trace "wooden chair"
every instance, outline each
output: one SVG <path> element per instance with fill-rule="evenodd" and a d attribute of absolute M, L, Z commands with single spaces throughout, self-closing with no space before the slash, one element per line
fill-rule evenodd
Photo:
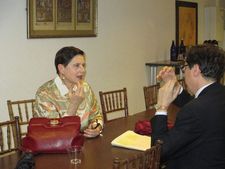
<path fill-rule="evenodd" d="M 117 118 L 126 117 L 128 116 L 128 107 L 127 92 L 126 88 L 123 88 L 123 89 L 111 91 L 104 92 L 100 91 L 99 93 L 101 105 L 103 115 L 104 119 L 105 122 L 109 122 Z M 118 111 L 119 112 L 121 112 L 121 111 L 125 113 L 123 115 L 118 117 Z M 117 116 L 116 118 L 115 117 L 110 119 L 109 116 L 111 115 L 112 117 L 112 113 Z"/>
<path fill-rule="evenodd" d="M 114 158 L 113 163 L 113 169 L 159 169 L 160 163 L 160 157 L 162 141 L 158 140 L 156 144 L 149 149 L 144 152 L 130 158 L 124 159 L 122 160 L 118 158 Z"/>
<path fill-rule="evenodd" d="M 20 147 L 21 143 L 21 136 L 19 124 L 19 117 L 17 116 L 13 119 L 15 120 L 0 122 L 0 155 L 1 155 L 12 152 L 16 150 Z"/>
<path fill-rule="evenodd" d="M 148 86 L 144 86 L 143 88 L 145 101 L 146 110 L 149 109 L 150 109 L 157 103 L 157 99 L 158 91 L 160 87 L 160 85 L 158 82 L 157 84 Z"/>
<path fill-rule="evenodd" d="M 7 100 L 8 111 L 9 113 L 10 120 L 14 120 L 15 115 L 16 116 L 19 116 L 19 122 L 20 126 L 21 134 L 23 137 L 27 132 L 27 126 L 29 122 L 29 121 L 34 115 L 34 107 L 35 99 L 30 99 L 26 100 L 22 100 L 16 101 Z"/>

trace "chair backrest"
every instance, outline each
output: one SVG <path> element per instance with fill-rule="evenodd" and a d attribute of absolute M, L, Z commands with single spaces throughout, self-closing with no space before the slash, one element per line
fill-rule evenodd
<path fill-rule="evenodd" d="M 16 150 L 20 147 L 21 143 L 21 136 L 19 124 L 19 117 L 17 116 L 12 120 L 8 121 L 0 122 L 0 155 L 2 155 Z"/>
<path fill-rule="evenodd" d="M 27 126 L 29 122 L 29 121 L 34 115 L 34 107 L 35 99 L 30 99 L 26 100 L 22 100 L 16 101 L 7 100 L 8 111 L 10 119 L 10 120 L 14 120 L 15 115 L 16 116 L 19 116 L 19 122 L 20 126 L 21 134 L 23 137 L 27 132 Z"/>
<path fill-rule="evenodd" d="M 160 157 L 162 141 L 159 140 L 155 143 L 157 144 L 153 146 L 149 149 L 142 153 L 140 153 L 130 158 L 124 159 L 114 158 L 113 163 L 113 169 L 150 169 L 159 169 L 160 163 Z"/>
<path fill-rule="evenodd" d="M 127 92 L 126 88 L 122 88 L 124 89 L 110 91 L 104 92 L 100 91 L 99 93 L 101 105 L 103 115 L 105 123 L 106 122 L 111 121 L 115 119 L 115 118 L 111 119 L 110 120 L 108 116 L 109 114 L 111 115 L 115 112 L 119 112 L 123 111 L 124 112 L 122 116 L 122 117 L 127 117 L 128 115 L 128 107 Z M 121 117 L 121 116 L 119 117 L 120 119 Z"/>
<path fill-rule="evenodd" d="M 158 91 L 160 87 L 160 85 L 158 82 L 157 84 L 148 86 L 145 86 L 143 87 L 144 95 L 146 110 L 149 109 L 150 109 L 157 103 L 157 99 Z"/>

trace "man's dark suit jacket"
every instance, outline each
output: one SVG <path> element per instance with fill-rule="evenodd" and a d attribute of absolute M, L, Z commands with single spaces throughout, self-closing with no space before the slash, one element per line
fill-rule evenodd
<path fill-rule="evenodd" d="M 157 115 L 153 117 L 151 121 L 152 129 L 152 142 L 155 142 L 155 140 L 160 139 L 163 141 L 162 152 L 162 160 L 167 162 L 167 169 L 225 169 L 225 86 L 218 83 L 214 83 L 204 89 L 197 98 L 193 99 L 187 103 L 190 98 L 190 96 L 184 91 L 178 96 L 174 102 L 175 105 L 181 106 L 181 110 L 178 112 L 177 116 L 176 121 L 173 128 L 168 132 L 167 125 L 167 116 L 163 115 Z"/>

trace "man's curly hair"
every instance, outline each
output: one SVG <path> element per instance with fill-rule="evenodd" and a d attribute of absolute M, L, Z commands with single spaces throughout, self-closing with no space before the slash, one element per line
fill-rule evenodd
<path fill-rule="evenodd" d="M 217 46 L 211 45 L 197 45 L 190 48 L 188 52 L 187 50 L 186 57 L 186 61 L 189 67 L 192 68 L 195 64 L 199 65 L 199 67 L 203 76 L 206 78 L 209 78 L 218 81 L 223 77 L 225 69 L 225 53 L 223 49 Z"/>

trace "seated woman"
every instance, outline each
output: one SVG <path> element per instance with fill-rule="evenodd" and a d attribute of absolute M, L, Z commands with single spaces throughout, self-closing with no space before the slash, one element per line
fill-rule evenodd
<path fill-rule="evenodd" d="M 89 84 L 84 80 L 86 72 L 86 66 L 85 53 L 81 50 L 75 47 L 64 47 L 57 52 L 55 58 L 55 66 L 57 74 L 56 78 L 49 81 L 44 84 L 38 89 L 36 93 L 35 112 L 35 116 L 42 117 L 54 118 L 66 116 L 71 116 L 76 115 L 81 118 L 81 129 L 86 137 L 94 137 L 98 136 L 101 132 L 103 124 L 103 117 L 101 113 L 95 96 Z"/>

